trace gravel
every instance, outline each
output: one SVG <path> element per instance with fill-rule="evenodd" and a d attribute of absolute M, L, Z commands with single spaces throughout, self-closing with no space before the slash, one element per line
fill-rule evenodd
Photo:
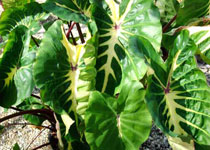
<path fill-rule="evenodd" d="M 205 73 L 207 80 L 209 86 L 210 84 L 210 65 L 205 63 L 198 59 L 198 67 Z"/>
<path fill-rule="evenodd" d="M 172 150 L 168 142 L 167 138 L 162 132 L 162 131 L 153 124 L 152 127 L 149 138 L 148 137 L 147 141 L 143 143 L 140 149 L 141 150 Z"/>
<path fill-rule="evenodd" d="M 6 126 L 1 133 L 0 140 L 0 150 L 11 150 L 16 143 L 21 147 L 21 150 L 27 150 L 27 148 L 36 136 L 40 134 L 40 136 L 34 140 L 34 141 L 28 149 L 29 150 L 41 145 L 49 142 L 48 138 L 49 132 L 49 130 L 47 129 L 39 129 L 29 125 L 23 126 L 25 125 L 10 125 L 12 124 L 19 123 L 17 124 L 27 123 L 27 121 L 22 118 L 24 117 L 18 117 L 11 119 L 2 123 L 1 124 L 1 125 Z M 0 118 L 15 113 L 16 111 L 9 109 L 6 113 L 2 107 L 0 107 L 0 108 Z M 47 146 L 39 150 L 52 150 L 51 146 Z M 48 126 L 49 124 L 46 120 L 43 124 L 43 125 Z"/>

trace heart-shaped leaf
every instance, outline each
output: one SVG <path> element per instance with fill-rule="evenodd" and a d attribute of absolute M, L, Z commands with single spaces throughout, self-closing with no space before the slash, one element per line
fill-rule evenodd
<path fill-rule="evenodd" d="M 120 2 L 113 0 L 106 0 L 107 8 L 106 10 L 98 6 L 98 2 L 92 3 L 96 5 L 92 8 L 92 13 L 95 19 L 96 23 L 98 27 L 99 35 L 99 45 L 97 62 L 96 67 L 98 72 L 96 79 L 96 86 L 97 90 L 113 95 L 116 85 L 117 87 L 120 83 L 122 76 L 121 60 L 127 55 L 128 59 L 133 66 L 135 66 L 135 62 L 130 55 L 127 49 L 128 43 L 128 38 L 133 35 L 141 35 L 150 40 L 156 49 L 158 51 L 159 51 L 162 32 L 161 28 L 160 19 L 159 13 L 157 8 L 153 5 L 153 0 L 143 1 L 145 0 L 125 0 L 120 3 Z"/>
<path fill-rule="evenodd" d="M 86 112 L 85 117 L 86 133 L 85 133 L 87 141 L 89 144 L 92 150 L 117 150 L 115 149 L 124 150 L 138 150 L 141 144 L 146 140 L 149 135 L 150 130 L 151 126 L 151 117 L 148 111 L 144 102 L 145 90 L 141 89 L 141 84 L 137 82 L 131 82 L 128 84 L 123 86 L 122 90 L 118 98 L 114 98 L 107 95 L 103 95 L 96 91 L 91 94 L 89 102 L 89 106 Z"/>
<path fill-rule="evenodd" d="M 87 106 L 89 96 L 89 92 L 94 89 L 95 85 L 95 81 L 96 71 L 94 67 L 95 65 L 96 53 L 95 46 L 92 44 L 96 41 L 94 37 L 86 42 L 85 44 L 79 45 L 72 45 L 67 39 L 63 29 L 61 21 L 56 21 L 48 30 L 45 34 L 39 49 L 38 51 L 37 60 L 34 67 L 35 80 L 39 88 L 41 88 L 41 96 L 44 102 L 51 106 L 55 112 L 62 115 L 64 120 L 69 120 L 66 124 L 69 128 L 70 117 L 68 119 L 68 114 L 72 111 L 76 114 L 76 113 L 83 114 Z"/>
<path fill-rule="evenodd" d="M 177 135 L 193 139 L 197 143 L 207 145 L 210 143 L 210 130 L 209 126 L 210 120 L 210 89 L 207 83 L 205 75 L 202 71 L 198 69 L 195 58 L 196 46 L 189 36 L 189 31 L 182 31 L 179 35 L 174 42 L 173 48 L 170 52 L 166 63 L 159 61 L 160 64 L 167 67 L 167 72 L 159 72 L 158 69 L 161 68 L 153 65 L 152 62 L 156 61 L 154 57 L 147 57 L 148 63 L 150 63 L 154 73 L 150 78 L 146 96 L 146 100 L 149 107 L 151 113 L 156 124 L 165 132 L 173 136 Z M 147 45 L 151 45 L 147 40 L 141 37 L 131 39 L 136 43 L 141 51 L 147 56 L 148 52 L 151 56 L 153 55 L 157 55 L 154 49 L 150 49 L 153 47 Z M 165 78 L 161 78 L 162 75 Z"/>
<path fill-rule="evenodd" d="M 1 14 L 0 23 L 0 35 L 5 35 L 9 33 L 15 28 L 18 26 L 22 25 L 29 29 L 31 33 L 32 34 L 33 34 L 40 30 L 41 27 L 38 21 L 43 19 L 46 17 L 46 13 L 43 13 L 43 11 L 40 4 L 33 2 L 20 7 L 16 7 L 6 10 Z"/>
<path fill-rule="evenodd" d="M 35 54 L 33 51 L 29 52 L 28 47 L 29 49 L 30 37 L 30 31 L 25 28 L 26 27 L 20 26 L 19 26 L 12 31 L 9 36 L 8 41 L 5 47 L 3 54 L 2 59 L 0 59 L 0 96 L 1 98 L 0 105 L 7 108 L 16 103 L 16 104 L 20 104 L 23 100 L 31 95 L 34 85 L 32 73 L 32 64 L 35 58 Z"/>
<path fill-rule="evenodd" d="M 11 39 L 9 40 L 2 56 L 1 65 L 1 69 L 0 73 L 2 74 L 0 81 L 1 80 L 0 92 L 2 96 L 2 106 L 8 107 L 16 102 L 17 105 L 22 102 L 22 100 L 30 96 L 34 85 L 32 73 L 32 64 L 35 57 L 35 52 L 29 51 L 31 36 L 41 29 L 41 27 L 38 21 L 46 17 L 46 15 L 43 11 L 40 4 L 33 2 L 35 3 L 30 3 L 23 6 L 11 8 L 4 11 L 1 16 L 0 21 L 0 35 L 4 35 L 13 34 L 9 36 Z M 23 27 L 28 29 L 21 30 Z M 14 35 L 17 33 L 19 35 Z M 10 32 L 14 30 L 14 32 Z"/>

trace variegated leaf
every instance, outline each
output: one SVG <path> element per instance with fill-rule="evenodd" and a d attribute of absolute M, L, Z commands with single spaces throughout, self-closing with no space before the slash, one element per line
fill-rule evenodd
<path fill-rule="evenodd" d="M 90 14 L 90 4 L 88 0 L 46 0 L 48 1 L 43 4 L 42 5 L 45 10 L 52 13 L 62 19 L 69 22 L 69 21 L 73 21 L 78 22 L 83 24 L 87 24 L 88 20 L 91 15 Z"/>
<path fill-rule="evenodd" d="M 0 90 L 1 96 L 1 106 L 8 107 L 15 103 L 15 104 L 19 104 L 23 100 L 31 95 L 34 85 L 32 73 L 32 64 L 35 58 L 35 53 L 33 50 L 29 50 L 30 41 L 31 39 L 31 35 L 35 33 L 40 29 L 39 20 L 45 17 L 45 13 L 42 13 L 42 7 L 37 3 L 31 3 L 15 8 L 11 8 L 4 11 L 1 16 L 0 21 L 0 35 L 8 35 L 9 33 L 10 40 L 8 40 L 5 48 L 3 53 L 0 57 L 1 57 L 1 68 L 0 66 L 1 82 Z M 11 31 L 16 30 L 13 32 Z"/>
<path fill-rule="evenodd" d="M 190 33 L 191 38 L 193 39 L 196 44 L 198 48 L 198 53 L 201 57 L 206 63 L 210 64 L 210 26 L 189 26 L 191 27 L 186 27 L 186 28 Z"/>
<path fill-rule="evenodd" d="M 30 31 L 28 31 L 25 27 L 21 26 L 20 26 L 16 28 L 10 33 L 10 34 L 1 59 L 0 60 L 0 99 L 1 97 L 0 105 L 7 108 L 11 106 L 12 105 L 21 103 L 22 101 L 23 100 L 31 95 L 34 85 L 32 73 L 32 64 L 35 58 L 35 54 L 33 51 L 29 52 L 28 49 L 29 49 L 30 37 Z"/>
<path fill-rule="evenodd" d="M 88 101 L 90 93 L 91 92 L 94 90 L 95 90 L 95 81 L 96 73 L 97 73 L 95 68 L 96 60 L 97 35 L 95 35 L 85 43 L 85 52 L 82 58 L 82 63 L 79 68 L 80 69 L 80 73 L 79 78 L 77 90 L 78 90 L 77 98 L 76 98 L 78 103 L 77 108 L 77 113 L 81 115 L 84 115 L 85 112 L 87 107 L 88 107 Z"/>
<path fill-rule="evenodd" d="M 195 150 L 194 141 L 192 139 L 183 141 L 181 138 L 168 136 L 168 139 L 169 143 L 173 150 Z"/>
<path fill-rule="evenodd" d="M 82 114 L 87 106 L 87 102 L 89 97 L 89 93 L 95 86 L 94 79 L 96 72 L 94 67 L 95 63 L 95 47 L 91 45 L 94 39 L 90 39 L 87 43 L 80 45 L 73 46 L 67 39 L 63 29 L 61 21 L 56 21 L 48 30 L 44 36 L 38 52 L 37 60 L 34 67 L 35 73 L 35 80 L 39 88 L 41 88 L 41 97 L 43 98 L 44 102 L 49 104 L 53 109 L 56 113 L 61 114 L 64 122 L 68 129 L 72 123 L 68 115 L 72 110 L 75 114 L 77 113 Z"/>
<path fill-rule="evenodd" d="M 115 87 L 119 85 L 122 75 L 121 60 L 124 59 L 126 53 L 129 60 L 134 67 L 135 63 L 129 55 L 127 48 L 128 44 L 128 38 L 133 35 L 141 35 L 150 40 L 158 52 L 160 47 L 161 35 L 161 26 L 159 18 L 160 18 L 158 11 L 154 5 L 152 0 L 145 1 L 143 0 L 125 0 L 119 3 L 114 0 L 107 0 L 105 1 L 108 6 L 108 10 L 104 10 L 96 5 L 93 7 L 92 12 L 98 27 L 99 35 L 99 45 L 97 63 L 96 67 L 97 67 L 96 87 L 99 91 L 108 93 L 112 95 L 114 93 Z"/>
<path fill-rule="evenodd" d="M 38 21 L 44 19 L 47 15 L 43 11 L 40 4 L 34 2 L 32 3 L 27 4 L 24 6 L 11 8 L 7 10 L 6 10 L 1 14 L 0 23 L 0 35 L 5 35 L 9 33 L 18 26 L 24 26 L 30 30 L 31 34 L 34 34 L 39 31 L 41 27 Z"/>
<path fill-rule="evenodd" d="M 90 2 L 87 0 L 72 0 L 72 1 L 77 7 L 78 8 L 79 8 L 81 13 L 86 15 L 86 16 L 90 18 L 91 16 L 91 9 L 90 11 L 91 7 Z"/>
<path fill-rule="evenodd" d="M 176 21 L 176 26 L 186 25 L 198 18 L 204 17 L 205 16 L 209 14 L 210 10 L 209 11 L 210 1 L 208 0 L 184 0 L 181 2 L 181 6 L 178 11 Z"/>
<path fill-rule="evenodd" d="M 154 71 L 154 75 L 150 78 L 146 96 L 146 100 L 149 107 L 151 113 L 156 124 L 165 132 L 171 135 L 171 136 L 178 135 L 181 137 L 190 138 L 196 142 L 200 144 L 208 145 L 210 142 L 210 89 L 207 83 L 206 78 L 203 72 L 198 69 L 194 54 L 195 54 L 196 50 L 196 46 L 189 36 L 189 31 L 184 31 L 175 39 L 173 48 L 170 52 L 166 64 L 161 61 L 157 61 L 157 57 L 158 55 L 152 47 L 147 45 L 151 45 L 148 41 L 141 37 L 133 38 L 134 44 L 138 45 L 139 50 L 141 50 L 146 56 L 149 63 Z M 160 71 L 162 68 L 157 66 L 163 66 L 167 67 L 167 71 Z"/>

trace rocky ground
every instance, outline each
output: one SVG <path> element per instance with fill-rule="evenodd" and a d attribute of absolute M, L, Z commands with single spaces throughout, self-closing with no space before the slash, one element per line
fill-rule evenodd
<path fill-rule="evenodd" d="M 210 65 L 208 64 L 206 64 L 199 59 L 201 58 L 198 58 L 198 65 L 201 70 L 205 73 L 207 80 L 207 81 L 210 86 Z"/>
<path fill-rule="evenodd" d="M 146 142 L 142 144 L 142 145 L 140 149 L 141 150 L 172 150 L 168 142 L 167 138 L 162 132 L 162 131 L 153 124 L 152 127 L 150 135 Z"/>
<path fill-rule="evenodd" d="M 1 131 L 0 129 L 0 150 L 11 150 L 13 146 L 17 143 L 21 148 L 21 150 L 30 150 L 39 146 L 46 143 L 49 143 L 48 136 L 49 134 L 49 130 L 45 128 L 41 129 L 35 128 L 34 126 L 26 125 L 21 125 L 28 123 L 22 118 L 24 117 L 17 117 L 7 121 L 3 122 L 1 125 L 7 126 Z M 12 110 L 4 111 L 4 109 L 0 107 L 0 118 L 1 118 L 7 115 L 15 113 L 17 111 Z M 41 149 L 39 150 L 50 150 L 53 149 L 49 146 L 48 146 Z M 48 122 L 44 122 L 43 125 L 48 125 Z"/>

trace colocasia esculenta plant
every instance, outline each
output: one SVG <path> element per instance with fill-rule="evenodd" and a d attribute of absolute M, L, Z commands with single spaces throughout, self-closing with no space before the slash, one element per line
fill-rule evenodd
<path fill-rule="evenodd" d="M 175 150 L 210 150 L 210 90 L 204 73 L 198 68 L 197 61 L 198 56 L 206 63 L 210 64 L 210 14 L 210 0 L 47 0 L 43 3 L 38 3 L 33 0 L 2 0 L 3 12 L 0 18 L 0 34 L 3 39 L 1 46 L 2 51 L 0 57 L 0 107 L 19 110 L 18 112 L 0 119 L 1 123 L 6 120 L 21 115 L 32 124 L 40 126 L 45 119 L 50 122 L 50 129 L 52 133 L 51 142 L 53 149 L 68 150 L 138 150 L 140 146 L 148 137 L 153 123 L 163 131 L 168 138 L 171 147 Z M 38 38 L 37 34 L 41 29 L 45 31 L 43 37 Z M 33 94 L 35 88 L 40 90 L 39 94 Z M 52 20 L 46 19 L 50 16 L 54 16 Z"/>

